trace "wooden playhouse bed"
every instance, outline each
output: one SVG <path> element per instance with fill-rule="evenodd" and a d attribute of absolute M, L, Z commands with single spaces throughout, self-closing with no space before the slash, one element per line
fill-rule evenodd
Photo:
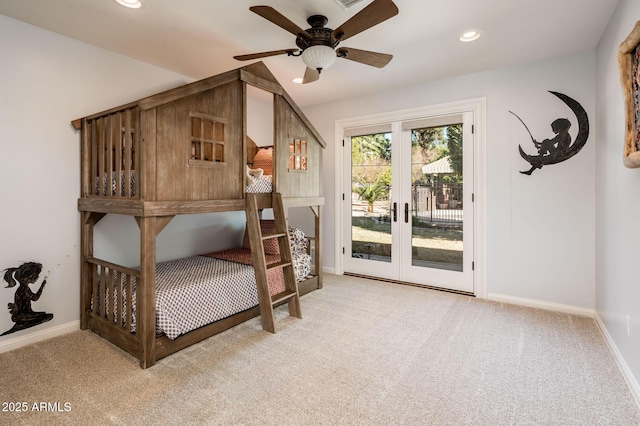
<path fill-rule="evenodd" d="M 246 169 L 257 149 L 247 136 L 247 84 L 273 93 L 274 134 L 272 152 L 271 192 L 281 194 L 285 208 L 308 206 L 315 217 L 315 231 L 311 238 L 314 255 L 312 273 L 298 284 L 301 294 L 322 287 L 320 225 L 321 207 L 324 203 L 321 182 L 323 140 L 262 62 L 247 66 L 76 120 L 72 124 L 81 134 L 81 195 L 77 203 L 81 216 L 81 328 L 91 330 L 138 358 L 142 368 L 150 367 L 159 359 L 258 315 L 260 311 L 257 306 L 247 308 L 172 339 L 156 331 L 156 237 L 176 215 L 246 210 Z M 94 227 L 107 213 L 134 217 L 139 227 L 140 249 L 139 268 L 130 268 L 93 257 Z M 271 208 L 272 193 L 256 194 L 258 208 Z M 106 300 L 106 309 L 99 309 L 102 300 Z"/>

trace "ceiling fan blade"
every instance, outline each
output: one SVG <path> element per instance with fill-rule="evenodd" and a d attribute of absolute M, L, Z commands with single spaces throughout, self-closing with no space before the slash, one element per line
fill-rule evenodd
<path fill-rule="evenodd" d="M 248 8 L 253 12 L 259 15 L 289 32 L 297 36 L 300 36 L 306 39 L 310 38 L 309 34 L 303 29 L 291 21 L 283 15 L 273 8 L 269 6 L 253 6 Z"/>
<path fill-rule="evenodd" d="M 302 84 L 305 84 L 313 82 L 318 80 L 320 76 L 320 73 L 316 70 L 307 67 L 304 75 Z"/>
<path fill-rule="evenodd" d="M 372 66 L 381 68 L 387 65 L 393 57 L 393 55 L 345 47 L 343 47 L 336 50 L 337 56 L 346 59 Z"/>
<path fill-rule="evenodd" d="M 331 37 L 335 41 L 343 41 L 380 23 L 398 14 L 398 9 L 392 0 L 375 0 L 351 18 L 333 31 Z"/>
<path fill-rule="evenodd" d="M 279 50 L 263 52 L 255 53 L 251 54 L 241 55 L 234 56 L 234 59 L 238 60 L 243 61 L 273 56 L 284 54 L 292 54 L 298 51 L 298 49 L 282 49 L 284 50 Z"/>

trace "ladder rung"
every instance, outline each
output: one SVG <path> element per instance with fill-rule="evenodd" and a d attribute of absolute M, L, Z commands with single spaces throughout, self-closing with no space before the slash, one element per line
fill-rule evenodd
<path fill-rule="evenodd" d="M 266 268 L 267 270 L 284 267 L 292 265 L 292 263 L 291 262 L 283 261 L 279 261 L 281 262 L 277 262 L 266 265 Z"/>
<path fill-rule="evenodd" d="M 282 292 L 271 296 L 272 304 L 274 304 L 287 300 L 296 296 L 298 292 L 290 290 L 286 290 Z"/>
<path fill-rule="evenodd" d="M 285 233 L 276 233 L 274 234 L 265 234 L 261 236 L 262 240 L 265 240 L 270 239 L 284 237 L 288 235 Z"/>

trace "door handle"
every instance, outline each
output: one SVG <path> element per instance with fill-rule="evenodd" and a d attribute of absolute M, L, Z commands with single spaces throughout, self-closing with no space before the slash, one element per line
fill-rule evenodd
<path fill-rule="evenodd" d="M 397 222 L 397 204 L 395 201 L 393 204 L 393 221 L 396 222 Z"/>
<path fill-rule="evenodd" d="M 405 223 L 408 223 L 409 221 L 409 208 L 408 203 L 405 203 L 404 208 L 404 215 Z"/>

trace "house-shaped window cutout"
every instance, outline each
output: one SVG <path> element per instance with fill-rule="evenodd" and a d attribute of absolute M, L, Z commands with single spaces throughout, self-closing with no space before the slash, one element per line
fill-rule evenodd
<path fill-rule="evenodd" d="M 303 139 L 299 138 L 293 138 L 289 137 L 289 171 L 307 171 L 307 141 Z"/>
<path fill-rule="evenodd" d="M 225 159 L 224 151 L 225 143 L 225 129 L 226 119 L 202 113 L 189 112 L 190 124 L 190 157 L 189 162 L 193 165 L 212 165 L 218 163 L 224 163 Z"/>

